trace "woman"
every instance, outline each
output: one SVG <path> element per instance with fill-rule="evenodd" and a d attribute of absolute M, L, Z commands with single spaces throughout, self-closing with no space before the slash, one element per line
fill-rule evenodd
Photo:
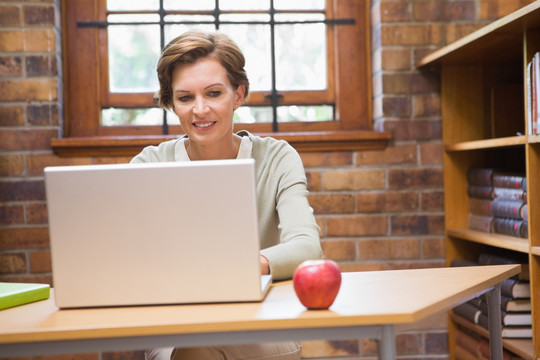
<path fill-rule="evenodd" d="M 234 42 L 221 32 L 205 33 L 198 31 L 190 31 L 174 39 L 164 48 L 157 67 L 160 89 L 155 100 L 161 107 L 173 111 L 178 117 L 186 136 L 149 147 L 133 158 L 131 162 L 187 161 L 244 158 L 256 159 L 257 199 L 261 247 L 261 273 L 270 274 L 277 280 L 291 278 L 296 266 L 304 260 L 322 257 L 317 225 L 307 199 L 307 189 L 305 173 L 298 153 L 288 143 L 270 138 L 261 138 L 244 131 L 233 133 L 233 114 L 249 94 L 249 83 L 244 68 L 244 56 Z M 160 359 L 209 359 L 300 359 L 300 345 L 296 341 L 287 343 L 196 348 L 156 349 L 147 351 L 147 358 Z"/>

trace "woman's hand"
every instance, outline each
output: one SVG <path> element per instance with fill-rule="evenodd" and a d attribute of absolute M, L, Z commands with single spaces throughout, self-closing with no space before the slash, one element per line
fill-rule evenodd
<path fill-rule="evenodd" d="M 266 275 L 270 274 L 270 270 L 269 265 L 267 258 L 262 255 L 260 255 L 261 274 L 264 275 Z"/>

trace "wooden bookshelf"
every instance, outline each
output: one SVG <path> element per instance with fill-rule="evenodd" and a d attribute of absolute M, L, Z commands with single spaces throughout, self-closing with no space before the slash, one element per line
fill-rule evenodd
<path fill-rule="evenodd" d="M 533 338 L 522 340 L 503 340 L 503 347 L 525 359 L 540 359 L 540 295 L 540 248 L 540 223 L 533 220 L 540 215 L 540 135 L 529 135 L 527 103 L 527 66 L 536 52 L 540 51 L 540 2 L 535 2 L 423 58 L 417 65 L 420 71 L 439 71 L 441 79 L 441 98 L 442 116 L 445 218 L 447 265 L 453 259 L 464 259 L 475 260 L 480 252 L 495 251 L 510 254 L 524 254 L 529 263 L 533 324 Z M 472 167 L 496 167 L 525 173 L 527 177 L 528 226 L 528 238 L 520 238 L 476 231 L 468 229 L 469 199 L 467 195 L 467 170 Z M 484 330 L 472 324 L 463 324 L 454 316 L 450 316 L 449 327 L 450 358 L 454 359 L 454 339 L 457 326 L 466 326 L 482 335 Z"/>

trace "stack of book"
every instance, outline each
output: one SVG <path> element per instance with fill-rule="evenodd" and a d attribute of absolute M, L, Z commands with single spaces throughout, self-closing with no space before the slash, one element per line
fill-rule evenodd
<path fill-rule="evenodd" d="M 469 203 L 470 207 L 468 227 L 475 230 L 499 233 L 505 235 L 528 238 L 528 211 L 526 185 L 526 177 L 522 174 L 497 171 L 493 168 L 470 168 L 467 174 Z"/>
<path fill-rule="evenodd" d="M 460 260 L 452 262 L 452 266 L 481 265 L 512 264 L 513 263 L 521 264 L 522 270 L 520 274 L 514 277 L 504 280 L 501 284 L 501 302 L 502 338 L 532 338 L 531 291 L 530 293 L 529 266 L 525 256 L 512 258 L 490 253 L 481 253 L 476 262 L 467 262 Z M 472 323 L 488 329 L 487 304 L 484 294 L 456 307 L 453 311 L 455 315 L 460 316 Z"/>
<path fill-rule="evenodd" d="M 488 339 L 487 339 L 464 328 L 458 327 L 455 333 L 455 342 L 454 355 L 457 360 L 490 360 L 490 347 Z M 503 360 L 517 360 L 522 359 L 506 349 L 503 349 Z"/>

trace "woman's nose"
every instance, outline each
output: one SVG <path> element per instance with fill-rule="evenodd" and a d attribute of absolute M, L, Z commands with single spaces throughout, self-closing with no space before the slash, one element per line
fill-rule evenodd
<path fill-rule="evenodd" d="M 193 110 L 194 114 L 199 115 L 201 115 L 207 112 L 209 108 L 208 105 L 205 100 L 199 97 L 195 99 Z"/>

